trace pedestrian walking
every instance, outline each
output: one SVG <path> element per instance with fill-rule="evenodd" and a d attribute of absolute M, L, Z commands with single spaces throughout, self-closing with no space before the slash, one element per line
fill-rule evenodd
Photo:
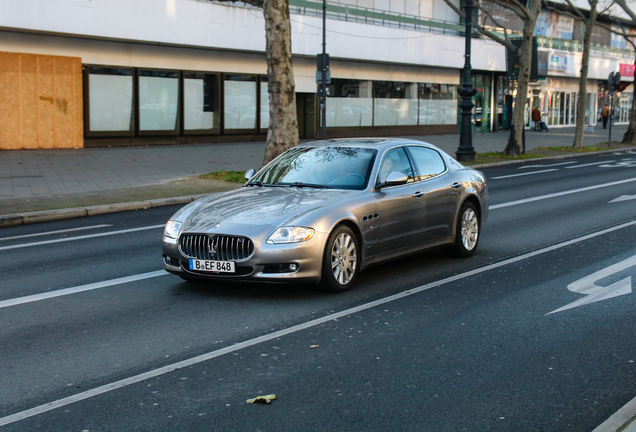
<path fill-rule="evenodd" d="M 531 114 L 531 118 L 534 123 L 535 129 L 536 130 L 541 130 L 540 125 L 541 117 L 541 113 L 538 107 L 537 108 L 536 105 Z"/>
<path fill-rule="evenodd" d="M 601 111 L 601 115 L 603 123 L 603 128 L 605 129 L 607 128 L 607 124 L 609 117 L 610 113 L 610 109 L 608 105 L 606 103 L 605 105 Z"/>

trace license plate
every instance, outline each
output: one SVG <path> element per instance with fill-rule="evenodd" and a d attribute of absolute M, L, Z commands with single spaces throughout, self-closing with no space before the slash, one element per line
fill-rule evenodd
<path fill-rule="evenodd" d="M 235 263 L 230 261 L 215 261 L 207 260 L 189 259 L 189 266 L 190 270 L 203 271 L 210 272 L 231 273 L 235 273 Z"/>

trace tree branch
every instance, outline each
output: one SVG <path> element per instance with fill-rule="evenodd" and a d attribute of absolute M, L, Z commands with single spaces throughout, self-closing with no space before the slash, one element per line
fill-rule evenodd
<path fill-rule="evenodd" d="M 571 0 L 565 0 L 575 13 L 573 14 L 568 11 L 566 12 L 570 15 L 577 15 L 574 17 L 586 23 L 587 23 L 587 19 L 581 11 L 573 4 Z"/>
<path fill-rule="evenodd" d="M 476 16 L 473 21 L 473 25 L 480 33 L 489 38 L 495 41 L 509 49 L 516 52 L 518 48 L 510 42 L 507 37 L 507 34 L 505 34 L 505 39 L 503 39 L 496 34 L 485 29 L 480 25 L 476 21 Z M 465 13 L 453 4 L 451 0 L 444 0 L 445 3 L 456 13 L 462 18 L 465 19 Z"/>
<path fill-rule="evenodd" d="M 625 0 L 614 0 L 630 17 L 634 23 L 635 25 L 636 23 L 636 15 L 626 3 Z"/>
<path fill-rule="evenodd" d="M 238 1 L 240 2 L 249 4 L 256 7 L 262 8 L 264 5 L 264 0 L 217 0 L 215 1 L 224 2 L 228 2 L 235 3 Z"/>
<path fill-rule="evenodd" d="M 510 10 L 516 14 L 520 18 L 525 21 L 527 19 L 528 15 L 527 9 L 520 3 L 516 0 L 489 0 L 489 1 L 502 7 Z"/>

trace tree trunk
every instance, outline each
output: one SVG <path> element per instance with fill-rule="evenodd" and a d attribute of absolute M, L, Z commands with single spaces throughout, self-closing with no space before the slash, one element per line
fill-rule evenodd
<path fill-rule="evenodd" d="M 632 101 L 631 110 L 629 116 L 629 123 L 628 128 L 626 132 L 623 137 L 622 143 L 629 144 L 636 144 L 636 97 L 632 97 Z M 634 63 L 636 67 L 636 57 Z M 634 95 L 636 96 L 636 91 Z"/>
<path fill-rule="evenodd" d="M 594 0 L 590 2 L 590 13 L 589 17 L 584 23 L 586 27 L 584 35 L 583 45 L 584 45 L 579 81 L 579 87 L 576 125 L 574 139 L 572 146 L 576 148 L 582 148 L 583 144 L 583 138 L 585 123 L 586 108 L 587 82 L 589 67 L 590 45 L 593 28 L 597 18 L 598 14 L 597 8 L 598 0 Z"/>
<path fill-rule="evenodd" d="M 529 0 L 526 7 L 527 17 L 524 24 L 523 37 L 523 43 L 520 49 L 519 57 L 520 65 L 518 79 L 517 93 L 514 99 L 512 122 L 514 126 L 511 131 L 507 145 L 503 152 L 506 155 L 520 154 L 525 124 L 524 114 L 526 105 L 532 58 L 532 49 L 533 37 L 537 18 L 541 8 L 541 0 Z"/>
<path fill-rule="evenodd" d="M 263 12 L 265 20 L 266 40 L 266 53 L 268 76 L 268 90 L 270 99 L 269 106 L 270 114 L 266 148 L 263 163 L 266 164 L 286 150 L 297 145 L 299 140 L 295 95 L 295 85 L 293 71 L 291 44 L 291 30 L 289 10 L 289 0 L 266 0 L 263 5 Z"/>

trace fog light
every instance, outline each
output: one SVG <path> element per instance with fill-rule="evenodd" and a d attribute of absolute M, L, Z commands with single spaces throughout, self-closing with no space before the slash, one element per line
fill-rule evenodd
<path fill-rule="evenodd" d="M 298 264 L 294 263 L 293 263 L 289 265 L 289 269 L 291 272 L 295 272 L 297 271 L 299 267 Z"/>

